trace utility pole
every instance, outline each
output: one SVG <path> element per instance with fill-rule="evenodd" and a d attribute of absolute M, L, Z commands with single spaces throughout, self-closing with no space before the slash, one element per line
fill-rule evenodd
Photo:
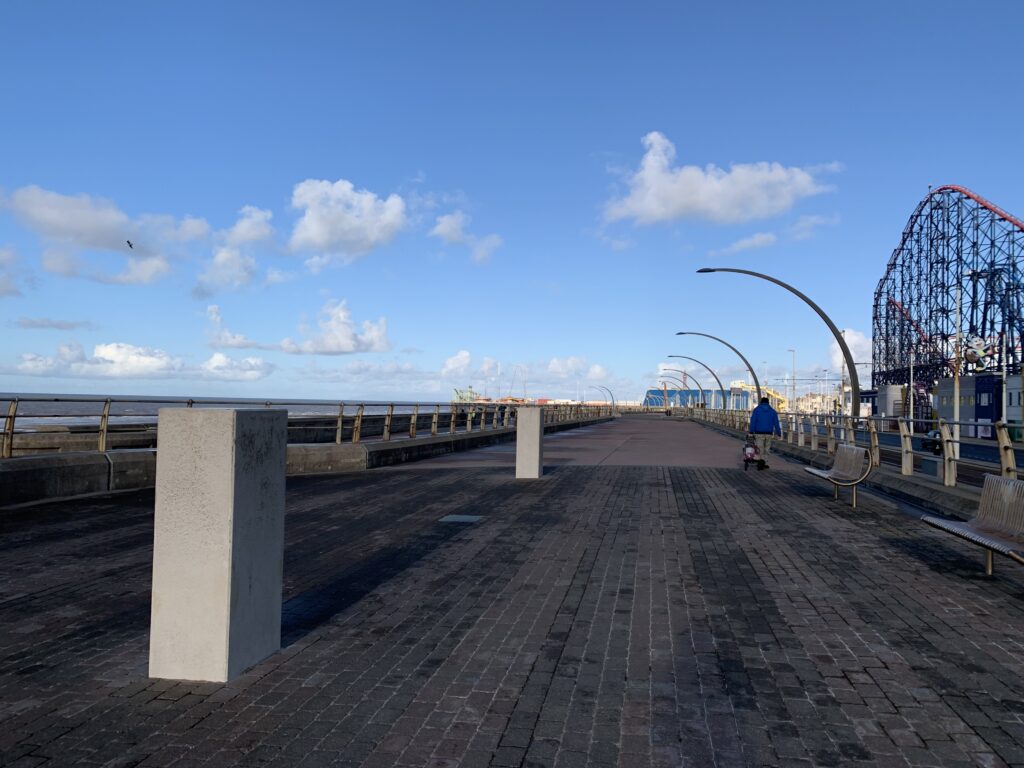
<path fill-rule="evenodd" d="M 788 349 L 792 354 L 791 392 L 791 399 L 790 410 L 791 412 L 795 411 L 796 405 L 796 374 L 795 353 L 795 349 Z"/>

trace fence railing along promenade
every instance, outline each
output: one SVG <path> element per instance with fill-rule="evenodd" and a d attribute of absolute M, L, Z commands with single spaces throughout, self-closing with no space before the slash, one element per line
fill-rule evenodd
<path fill-rule="evenodd" d="M 867 447 L 874 466 L 896 466 L 903 476 L 925 476 L 939 480 L 948 488 L 960 485 L 981 486 L 985 474 L 994 474 L 1017 479 L 1019 462 L 1024 456 L 1024 447 L 1014 445 L 1010 436 L 1011 428 L 1001 422 L 960 421 L 961 441 L 953 440 L 953 422 L 915 420 L 913 433 L 910 419 L 878 416 L 854 418 L 850 416 L 779 413 L 784 442 L 829 455 L 834 454 L 839 443 L 848 443 Z M 679 410 L 692 419 L 742 432 L 748 431 L 750 415 L 747 411 L 684 408 Z M 984 437 L 992 434 L 996 441 L 964 438 L 963 435 Z M 933 437 L 928 434 L 932 429 L 939 433 Z"/>
<path fill-rule="evenodd" d="M 0 458 L 78 451 L 106 452 L 110 450 L 149 448 L 156 447 L 158 409 L 171 407 L 198 408 L 285 408 L 288 412 L 288 444 L 374 442 L 512 428 L 516 420 L 518 403 L 365 402 L 261 400 L 226 400 L 207 398 L 99 398 L 69 397 L 21 397 L 0 401 L 4 414 Z M 615 415 L 611 405 L 544 404 L 544 425 Z"/>

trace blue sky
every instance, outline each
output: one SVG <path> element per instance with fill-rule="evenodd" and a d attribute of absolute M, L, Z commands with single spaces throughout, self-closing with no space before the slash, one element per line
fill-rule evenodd
<path fill-rule="evenodd" d="M 669 353 L 699 357 L 727 379 L 742 375 L 736 356 L 714 341 L 674 336 L 676 330 L 702 331 L 728 339 L 774 382 L 789 374 L 794 348 L 799 378 L 839 366 L 825 325 L 794 297 L 770 284 L 737 275 L 696 275 L 700 266 L 729 266 L 767 272 L 810 294 L 854 340 L 857 360 L 870 361 L 871 296 L 908 217 L 931 184 L 962 184 L 1019 217 L 1024 211 L 1020 141 L 1023 107 L 1015 89 L 1023 68 L 1018 37 L 1024 6 L 1014 2 L 703 3 L 257 2 L 58 2 L 7 0 L 0 9 L 0 391 L 361 399 L 448 399 L 453 386 L 530 396 L 571 397 L 597 383 L 627 400 L 653 384 Z"/>

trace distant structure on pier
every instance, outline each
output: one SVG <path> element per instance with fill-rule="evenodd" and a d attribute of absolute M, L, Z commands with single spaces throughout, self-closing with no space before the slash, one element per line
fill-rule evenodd
<path fill-rule="evenodd" d="M 962 186 L 942 186 L 929 192 L 913 213 L 875 291 L 873 311 L 873 383 L 876 388 L 888 384 L 908 384 L 912 354 L 915 382 L 932 383 L 955 372 L 957 364 L 957 330 L 961 336 L 960 375 L 1005 368 L 1010 373 L 1020 373 L 1022 325 L 1021 284 L 1024 265 L 1024 223 Z"/>
<path fill-rule="evenodd" d="M 1022 283 L 1024 264 L 1024 222 L 964 187 L 947 185 L 929 191 L 912 214 L 875 290 L 873 308 L 873 387 L 880 392 L 902 388 L 901 405 L 892 401 L 886 408 L 890 414 L 906 412 L 911 390 L 918 415 L 930 407 L 932 393 L 942 379 L 1021 373 L 1022 305 Z"/>

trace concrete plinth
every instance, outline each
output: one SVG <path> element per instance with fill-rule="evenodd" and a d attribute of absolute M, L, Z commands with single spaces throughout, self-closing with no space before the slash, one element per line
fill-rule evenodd
<path fill-rule="evenodd" d="M 542 407 L 519 406 L 516 419 L 516 479 L 536 479 L 541 477 L 543 473 L 543 437 L 544 431 Z"/>
<path fill-rule="evenodd" d="M 286 410 L 166 409 L 159 410 L 149 675 L 153 677 L 224 682 L 280 648 L 287 420 Z"/>

